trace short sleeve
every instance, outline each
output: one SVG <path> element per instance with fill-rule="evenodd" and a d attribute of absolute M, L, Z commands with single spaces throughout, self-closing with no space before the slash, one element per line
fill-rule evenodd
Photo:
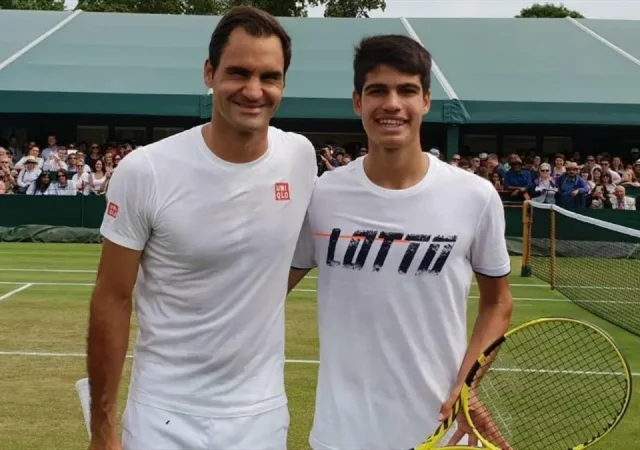
<path fill-rule="evenodd" d="M 309 213 L 307 213 L 301 229 L 291 266 L 295 269 L 306 270 L 312 269 L 317 266 L 315 254 L 315 242 L 309 218 Z"/>
<path fill-rule="evenodd" d="M 471 264 L 474 272 L 478 274 L 494 278 L 500 278 L 509 275 L 511 271 L 511 265 L 505 237 L 505 220 L 504 207 L 499 195 L 495 189 L 491 189 L 488 201 L 478 225 L 474 238 L 471 251 Z"/>
<path fill-rule="evenodd" d="M 143 250 L 151 233 L 152 226 L 153 208 L 155 201 L 155 186 L 152 171 L 144 153 L 141 149 L 139 152 L 133 152 L 123 159 L 111 177 L 106 194 L 107 205 L 100 230 L 102 235 L 109 240 L 121 246 L 135 250 Z"/>

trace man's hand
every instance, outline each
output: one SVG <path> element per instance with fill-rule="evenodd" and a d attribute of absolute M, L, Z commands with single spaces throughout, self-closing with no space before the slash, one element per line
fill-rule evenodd
<path fill-rule="evenodd" d="M 579 189 L 575 189 L 577 190 L 572 191 L 571 195 L 575 197 L 576 196 L 579 194 Z"/>
<path fill-rule="evenodd" d="M 489 412 L 479 400 L 474 389 L 469 393 L 469 413 L 476 428 L 481 436 L 502 450 L 514 450 L 495 424 L 492 419 Z M 468 436 L 468 441 L 467 445 L 471 447 L 477 447 L 479 441 L 473 431 L 473 429 L 462 409 L 457 416 L 457 422 L 458 428 L 452 437 L 446 445 L 455 445 L 459 443 L 464 436 Z M 445 402 L 445 406 L 451 402 L 451 398 Z"/>

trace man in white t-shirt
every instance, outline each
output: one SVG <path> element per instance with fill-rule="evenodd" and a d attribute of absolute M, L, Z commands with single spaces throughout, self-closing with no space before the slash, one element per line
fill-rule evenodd
<path fill-rule="evenodd" d="M 354 106 L 368 135 L 368 154 L 343 167 L 324 174 L 317 181 L 293 262 L 289 290 L 313 267 L 318 267 L 318 298 L 320 361 L 315 413 L 310 443 L 314 450 L 401 450 L 419 445 L 439 424 L 439 414 L 448 415 L 463 383 L 464 376 L 485 347 L 508 329 L 512 307 L 509 283 L 510 261 L 506 246 L 504 216 L 501 200 L 489 182 L 420 150 L 420 125 L 430 106 L 430 55 L 419 43 L 402 36 L 378 36 L 363 40 L 356 52 Z M 480 289 L 479 312 L 471 341 L 467 347 L 467 300 L 474 272 Z M 467 439 L 468 425 L 461 419 L 457 431 L 451 433 L 451 444 Z M 468 444 L 477 444 L 471 436 Z"/>
<path fill-rule="evenodd" d="M 310 198 L 317 169 L 314 148 L 305 137 L 268 126 L 281 101 L 291 54 L 290 38 L 274 17 L 254 8 L 236 8 L 221 19 L 213 33 L 204 72 L 205 84 L 214 91 L 212 121 L 137 150 L 124 158 L 111 178 L 101 232 L 105 238 L 90 310 L 88 366 L 92 404 L 91 449 L 178 449 L 285 450 L 289 420 L 284 384 L 284 306 L 290 265 Z M 128 343 L 134 283 L 139 330 L 120 445 L 117 421 L 117 394 Z"/>

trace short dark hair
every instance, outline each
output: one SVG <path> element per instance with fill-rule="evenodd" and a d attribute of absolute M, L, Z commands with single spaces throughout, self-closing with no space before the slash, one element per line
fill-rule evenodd
<path fill-rule="evenodd" d="M 367 74 L 382 65 L 387 65 L 403 73 L 420 76 L 423 92 L 429 92 L 431 83 L 431 70 L 432 62 L 430 53 L 417 41 L 407 36 L 401 35 L 378 35 L 364 38 L 355 49 L 355 53 L 353 66 L 354 70 L 354 88 L 356 92 L 361 93 L 364 87 Z"/>
<path fill-rule="evenodd" d="M 284 57 L 284 73 L 286 74 L 291 61 L 291 39 L 289 35 L 275 17 L 260 9 L 253 7 L 241 6 L 232 8 L 228 13 L 224 15 L 216 27 L 212 34 L 209 46 L 209 61 L 213 68 L 217 69 L 219 65 L 222 53 L 228 42 L 230 34 L 237 28 L 242 28 L 249 34 L 254 37 L 264 37 L 277 36 L 281 41 Z"/>

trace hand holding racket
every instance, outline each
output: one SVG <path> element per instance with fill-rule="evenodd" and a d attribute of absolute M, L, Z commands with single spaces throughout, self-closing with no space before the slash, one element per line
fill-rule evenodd
<path fill-rule="evenodd" d="M 453 395 L 454 400 L 449 414 L 432 435 L 414 450 L 435 449 L 459 416 L 462 427 L 447 445 L 455 444 L 467 433 L 489 450 L 583 450 L 600 441 L 617 426 L 626 412 L 630 401 L 632 381 L 630 370 L 625 358 L 612 339 L 601 329 L 583 321 L 565 318 L 545 318 L 526 323 L 508 332 L 488 347 L 471 369 L 457 397 Z M 450 398 L 443 410 L 452 402 Z"/>

